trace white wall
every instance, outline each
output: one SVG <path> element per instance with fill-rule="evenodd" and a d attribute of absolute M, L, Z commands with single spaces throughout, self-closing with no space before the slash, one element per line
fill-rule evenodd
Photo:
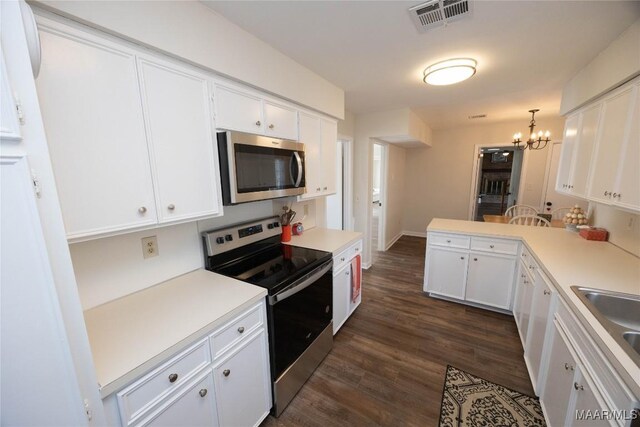
<path fill-rule="evenodd" d="M 36 2 L 40 6 L 140 44 L 156 49 L 282 97 L 341 119 L 344 115 L 344 91 L 216 13 L 211 9 L 196 1 L 54 1 L 45 0 Z"/>
<path fill-rule="evenodd" d="M 565 86 L 563 92 L 560 113 L 564 115 L 640 73 L 640 19 L 634 23 L 584 68 L 571 80 Z"/>
<path fill-rule="evenodd" d="M 338 128 L 337 132 L 339 137 L 354 138 L 355 134 L 355 115 L 351 112 L 345 109 L 344 119 L 338 121 Z"/>
<path fill-rule="evenodd" d="M 609 233 L 609 242 L 639 257 L 640 257 L 640 214 L 635 214 L 622 211 L 606 205 L 595 203 L 590 204 L 591 213 L 590 224 L 597 227 L 601 227 L 607 229 Z"/>
<path fill-rule="evenodd" d="M 403 231 L 403 227 L 405 204 L 405 168 L 407 156 L 412 154 L 414 150 L 408 150 L 389 144 L 387 149 L 388 159 L 388 170 L 386 194 L 385 227 L 385 240 L 387 248 L 401 236 Z"/>
<path fill-rule="evenodd" d="M 526 135 L 527 118 L 523 116 L 522 120 L 433 131 L 433 148 L 411 150 L 406 160 L 406 179 L 404 227 L 405 231 L 418 234 L 425 233 L 427 224 L 434 218 L 468 219 L 468 213 L 473 165 L 475 160 L 474 145 L 483 143 L 490 145 L 502 143 L 509 146 L 513 133 L 520 131 Z M 526 152 L 526 172 L 524 193 L 519 195 L 519 203 L 539 206 L 541 201 L 547 158 L 547 149 Z M 564 124 L 564 118 L 557 117 L 538 119 L 539 129 L 549 129 L 553 138 L 562 139 Z"/>

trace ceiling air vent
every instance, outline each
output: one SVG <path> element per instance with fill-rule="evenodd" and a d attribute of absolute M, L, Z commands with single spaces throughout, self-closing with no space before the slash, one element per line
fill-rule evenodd
<path fill-rule="evenodd" d="M 430 1 L 411 7 L 409 12 L 414 23 L 420 32 L 424 32 L 428 29 L 440 26 L 445 26 L 451 22 L 459 19 L 470 14 L 472 5 L 471 0 L 430 0 Z"/>

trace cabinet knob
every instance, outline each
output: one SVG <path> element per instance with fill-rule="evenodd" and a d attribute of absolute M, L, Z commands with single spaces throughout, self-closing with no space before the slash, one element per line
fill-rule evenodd
<path fill-rule="evenodd" d="M 583 391 L 584 390 L 584 386 L 581 385 L 576 382 L 575 381 L 574 386 L 575 390 Z"/>
<path fill-rule="evenodd" d="M 268 127 L 270 128 L 268 129 L 274 129 L 274 125 L 272 124 L 271 123 Z"/>
<path fill-rule="evenodd" d="M 147 208 L 143 206 L 139 208 L 138 211 L 141 214 L 145 214 L 147 212 Z"/>
<path fill-rule="evenodd" d="M 321 188 L 319 187 L 315 190 L 318 192 L 322 191 L 321 190 Z"/>
<path fill-rule="evenodd" d="M 604 196 L 608 196 L 610 193 L 607 191 L 605 191 L 604 194 Z"/>
<path fill-rule="evenodd" d="M 359 252 L 360 248 L 355 248 L 355 251 L 358 252 Z"/>
<path fill-rule="evenodd" d="M 613 193 L 612 196 L 613 198 L 617 198 L 620 197 L 620 194 L 616 193 Z"/>
<path fill-rule="evenodd" d="M 462 256 L 459 258 L 462 260 L 466 259 Z"/>
<path fill-rule="evenodd" d="M 326 185 L 323 189 L 326 191 L 327 189 L 328 191 L 328 187 Z"/>
<path fill-rule="evenodd" d="M 545 289 L 543 292 L 544 295 L 550 295 L 551 293 L 551 291 Z"/>
<path fill-rule="evenodd" d="M 348 269 L 347 272 L 346 270 L 344 274 L 346 275 L 344 276 L 349 276 L 349 272 L 350 273 Z"/>
<path fill-rule="evenodd" d="M 173 204 L 169 204 L 167 208 L 171 211 L 173 211 L 175 209 L 175 205 Z"/>
<path fill-rule="evenodd" d="M 451 243 L 451 240 L 447 240 L 447 243 Z"/>
<path fill-rule="evenodd" d="M 245 330 L 246 329 L 242 326 L 240 326 L 237 330 L 241 335 Z"/>
<path fill-rule="evenodd" d="M 170 382 L 170 383 L 174 383 L 178 378 L 178 374 L 174 373 L 173 373 L 169 375 L 168 378 Z"/>
<path fill-rule="evenodd" d="M 223 374 L 226 378 L 227 377 L 230 375 L 230 371 L 229 369 L 225 369 L 223 372 Z"/>
<path fill-rule="evenodd" d="M 478 261 L 478 259 L 476 258 L 474 258 L 474 261 Z"/>
<path fill-rule="evenodd" d="M 256 126 L 261 126 L 261 121 L 256 121 L 255 125 L 256 123 Z"/>
<path fill-rule="evenodd" d="M 494 247 L 494 245 L 490 245 L 490 248 L 493 249 Z"/>
<path fill-rule="evenodd" d="M 534 266 L 533 268 L 533 265 L 529 265 L 529 269 L 532 270 L 533 270 Z"/>
<path fill-rule="evenodd" d="M 343 256 L 341 259 L 341 262 L 344 262 L 345 260 L 345 259 Z"/>
<path fill-rule="evenodd" d="M 207 389 L 202 389 L 199 391 L 199 395 L 202 397 L 205 397 L 207 395 L 208 391 Z"/>
<path fill-rule="evenodd" d="M 564 363 L 565 370 L 569 370 L 573 371 L 574 369 L 575 368 L 571 365 L 567 363 Z"/>

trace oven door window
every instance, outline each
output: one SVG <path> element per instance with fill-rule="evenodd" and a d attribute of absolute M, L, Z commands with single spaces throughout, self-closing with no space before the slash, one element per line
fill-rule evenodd
<path fill-rule="evenodd" d="M 237 193 L 250 193 L 259 191 L 280 190 L 300 187 L 304 187 L 304 152 L 241 144 L 234 144 L 234 150 Z"/>
<path fill-rule="evenodd" d="M 275 364 L 274 370 L 275 374 L 274 379 L 278 378 L 307 348 L 332 321 L 332 272 L 329 271 L 310 286 L 284 300 L 278 302 L 272 306 L 272 320 L 275 327 L 270 331 Z"/>

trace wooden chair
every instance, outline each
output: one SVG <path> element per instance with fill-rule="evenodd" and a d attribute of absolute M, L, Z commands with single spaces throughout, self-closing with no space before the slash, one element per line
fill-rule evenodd
<path fill-rule="evenodd" d="M 534 216 L 539 213 L 537 209 L 533 207 L 526 205 L 513 205 L 505 211 L 504 215 L 513 217 L 523 215 Z"/>
<path fill-rule="evenodd" d="M 550 222 L 544 218 L 540 217 L 536 215 L 517 215 L 509 220 L 509 224 L 523 225 L 532 226 L 549 227 L 551 226 Z"/>
<path fill-rule="evenodd" d="M 554 220 L 562 220 L 569 211 L 570 211 L 571 207 L 563 207 L 555 209 L 551 213 L 551 218 Z"/>

